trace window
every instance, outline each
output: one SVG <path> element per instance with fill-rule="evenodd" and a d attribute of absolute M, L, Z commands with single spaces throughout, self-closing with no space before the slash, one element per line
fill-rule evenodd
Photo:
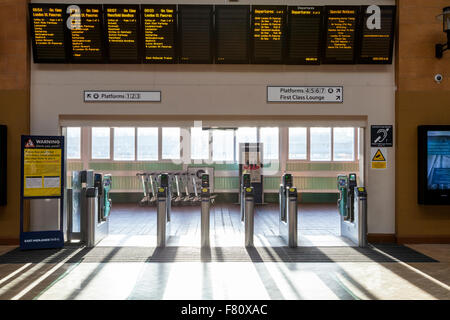
<path fill-rule="evenodd" d="M 279 154 L 279 129 L 276 127 L 269 127 L 265 128 L 260 128 L 260 140 L 263 144 L 263 160 L 278 160 Z"/>
<path fill-rule="evenodd" d="M 191 130 L 191 159 L 209 159 L 209 130 L 204 130 L 200 127 L 192 127 Z"/>
<path fill-rule="evenodd" d="M 114 128 L 114 160 L 119 161 L 135 160 L 135 128 L 131 127 L 124 127 L 122 128 Z"/>
<path fill-rule="evenodd" d="M 162 128 L 162 159 L 180 159 L 180 128 Z"/>
<path fill-rule="evenodd" d="M 137 128 L 137 160 L 141 161 L 150 160 L 158 160 L 158 128 Z"/>
<path fill-rule="evenodd" d="M 213 161 L 234 161 L 234 130 L 213 130 Z"/>
<path fill-rule="evenodd" d="M 104 127 L 93 127 L 91 133 L 92 133 L 91 140 L 91 155 L 92 159 L 110 159 L 110 128 Z"/>
<path fill-rule="evenodd" d="M 236 130 L 236 161 L 240 160 L 239 159 L 239 144 L 242 143 L 256 143 L 257 141 L 257 131 L 256 127 L 241 127 Z"/>
<path fill-rule="evenodd" d="M 310 128 L 310 161 L 331 161 L 331 128 L 321 128 L 317 127 L 315 128 Z"/>
<path fill-rule="evenodd" d="M 70 159 L 81 159 L 81 128 L 79 127 L 67 127 L 67 158 Z"/>
<path fill-rule="evenodd" d="M 333 128 L 333 161 L 354 161 L 355 142 L 354 139 L 354 128 Z"/>
<path fill-rule="evenodd" d="M 301 127 L 297 127 L 295 128 L 289 128 L 289 159 L 298 160 L 307 160 L 307 128 Z"/>

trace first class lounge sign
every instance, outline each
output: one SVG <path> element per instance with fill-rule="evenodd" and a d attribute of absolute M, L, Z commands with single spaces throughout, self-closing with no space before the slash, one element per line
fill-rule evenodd
<path fill-rule="evenodd" d="M 343 86 L 306 86 L 298 87 L 276 86 L 267 86 L 267 101 L 270 102 L 293 103 L 343 103 Z"/>

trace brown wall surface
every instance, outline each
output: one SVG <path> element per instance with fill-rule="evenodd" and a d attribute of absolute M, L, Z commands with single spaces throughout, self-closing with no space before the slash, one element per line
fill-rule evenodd
<path fill-rule="evenodd" d="M 7 206 L 0 206 L 0 244 L 17 244 L 19 239 L 20 217 L 19 197 L 20 193 L 20 135 L 29 133 L 29 119 L 30 115 L 29 104 L 29 50 L 27 38 L 27 0 L 0 0 L 0 124 L 7 125 L 7 199 Z"/>
<path fill-rule="evenodd" d="M 444 124 L 450 124 L 450 51 L 445 52 L 442 59 L 435 58 L 434 48 L 436 43 L 446 43 L 446 36 L 442 29 L 442 22 L 438 21 L 435 17 L 442 12 L 443 7 L 450 5 L 449 0 L 398 0 L 399 20 L 397 51 L 397 81 L 398 89 L 396 97 L 396 125 L 397 129 L 396 144 L 396 229 L 397 241 L 401 243 L 424 242 L 450 242 L 450 206 L 429 206 L 417 205 L 417 126 L 421 125 Z M 442 74 L 444 78 L 439 85 L 433 80 L 436 73 Z"/>

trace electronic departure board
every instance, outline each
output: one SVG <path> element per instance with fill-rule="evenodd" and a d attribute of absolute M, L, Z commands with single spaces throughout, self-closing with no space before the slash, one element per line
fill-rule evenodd
<path fill-rule="evenodd" d="M 139 9 L 139 5 L 104 5 L 105 17 L 105 25 L 107 37 L 108 57 L 108 61 L 111 63 L 139 63 L 141 62 L 139 34 L 140 18 Z"/>
<path fill-rule="evenodd" d="M 336 64 L 351 64 L 355 63 L 355 48 L 357 45 L 357 35 L 359 7 L 353 6 L 326 6 L 325 31 L 326 32 L 324 54 L 322 61 L 323 63 Z"/>
<path fill-rule="evenodd" d="M 74 8 L 68 7 L 69 23 L 72 27 L 69 31 L 70 49 L 70 61 L 78 63 L 100 63 L 104 62 L 103 21 L 103 12 L 102 5 L 78 5 L 78 8 Z"/>
<path fill-rule="evenodd" d="M 176 5 L 141 5 L 141 14 L 143 42 L 143 63 L 176 63 L 177 59 L 175 41 L 177 29 L 176 18 Z"/>
<path fill-rule="evenodd" d="M 358 61 L 358 63 L 365 64 L 391 64 L 392 62 L 393 43 L 395 27 L 396 7 L 394 6 L 380 6 L 381 12 L 380 11 L 381 17 L 379 26 L 376 25 L 376 13 L 372 12 L 367 13 L 368 6 L 362 6 L 362 20 L 360 46 Z"/>
<path fill-rule="evenodd" d="M 284 54 L 285 48 L 284 44 L 286 19 L 286 6 L 270 6 L 263 5 L 259 6 L 252 6 L 252 45 L 253 49 L 251 62 L 255 64 L 280 64 L 284 62 Z"/>
<path fill-rule="evenodd" d="M 289 64 L 320 64 L 320 57 L 321 51 L 323 18 L 322 15 L 323 7 L 311 7 L 289 6 L 288 9 L 288 23 L 287 46 L 286 62 Z"/>
<path fill-rule="evenodd" d="M 249 32 L 250 28 L 250 6 L 246 5 L 216 5 L 215 10 L 215 62 L 219 64 L 231 63 L 234 64 L 242 64 L 249 63 L 250 43 L 250 36 Z"/>
<path fill-rule="evenodd" d="M 29 9 L 30 11 L 32 44 L 34 63 L 62 63 L 67 62 L 65 34 L 65 20 L 66 15 L 65 11 L 66 5 L 60 4 L 30 4 Z"/>

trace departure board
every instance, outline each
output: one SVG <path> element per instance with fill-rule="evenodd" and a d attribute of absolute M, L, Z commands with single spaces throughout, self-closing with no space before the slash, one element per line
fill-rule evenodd
<path fill-rule="evenodd" d="M 246 5 L 215 5 L 215 62 L 219 64 L 224 64 L 228 63 L 237 64 L 244 64 L 249 63 L 250 43 L 250 37 L 249 33 L 250 27 L 250 6 Z"/>
<path fill-rule="evenodd" d="M 320 59 L 322 38 L 323 20 L 322 12 L 324 7 L 311 7 L 289 6 L 288 9 L 288 23 L 287 46 L 286 62 L 289 64 L 320 64 Z"/>
<path fill-rule="evenodd" d="M 284 62 L 284 52 L 285 48 L 284 44 L 286 19 L 286 6 L 268 6 L 262 5 L 260 6 L 252 6 L 252 57 L 251 62 L 255 64 L 280 64 Z"/>
<path fill-rule="evenodd" d="M 142 5 L 141 8 L 142 19 L 143 49 L 144 63 L 176 63 L 177 59 L 175 43 L 176 34 L 177 30 L 176 25 L 176 5 Z"/>
<path fill-rule="evenodd" d="M 65 34 L 65 19 L 66 15 L 65 11 L 66 5 L 60 4 L 29 4 L 33 54 L 34 63 L 62 63 L 67 62 Z"/>
<path fill-rule="evenodd" d="M 207 64 L 213 62 L 213 5 L 179 5 L 179 18 L 178 16 L 179 29 L 180 63 L 203 63 Z"/>
<path fill-rule="evenodd" d="M 324 56 L 322 60 L 323 63 L 336 64 L 351 64 L 355 63 L 355 48 L 357 44 L 357 32 L 359 11 L 359 7 L 353 6 L 326 6 L 325 30 L 326 34 L 325 41 Z"/>
<path fill-rule="evenodd" d="M 141 61 L 139 39 L 139 28 L 140 24 L 139 5 L 104 5 L 105 17 L 105 25 L 107 37 L 108 55 L 108 61 L 111 63 L 140 63 Z"/>
<path fill-rule="evenodd" d="M 102 5 L 78 5 L 78 8 L 73 9 L 69 6 L 68 8 L 70 17 L 69 18 L 69 22 L 72 27 L 69 32 L 70 44 L 70 61 L 78 63 L 100 63 L 104 62 L 103 33 L 103 18 Z"/>
<path fill-rule="evenodd" d="M 396 7 L 394 6 L 380 6 L 381 12 L 379 24 L 380 29 L 377 29 L 377 22 L 373 12 L 367 13 L 367 6 L 363 6 L 361 11 L 363 16 L 361 30 L 360 48 L 358 60 L 358 63 L 365 64 L 392 64 L 393 44 L 395 27 Z"/>

